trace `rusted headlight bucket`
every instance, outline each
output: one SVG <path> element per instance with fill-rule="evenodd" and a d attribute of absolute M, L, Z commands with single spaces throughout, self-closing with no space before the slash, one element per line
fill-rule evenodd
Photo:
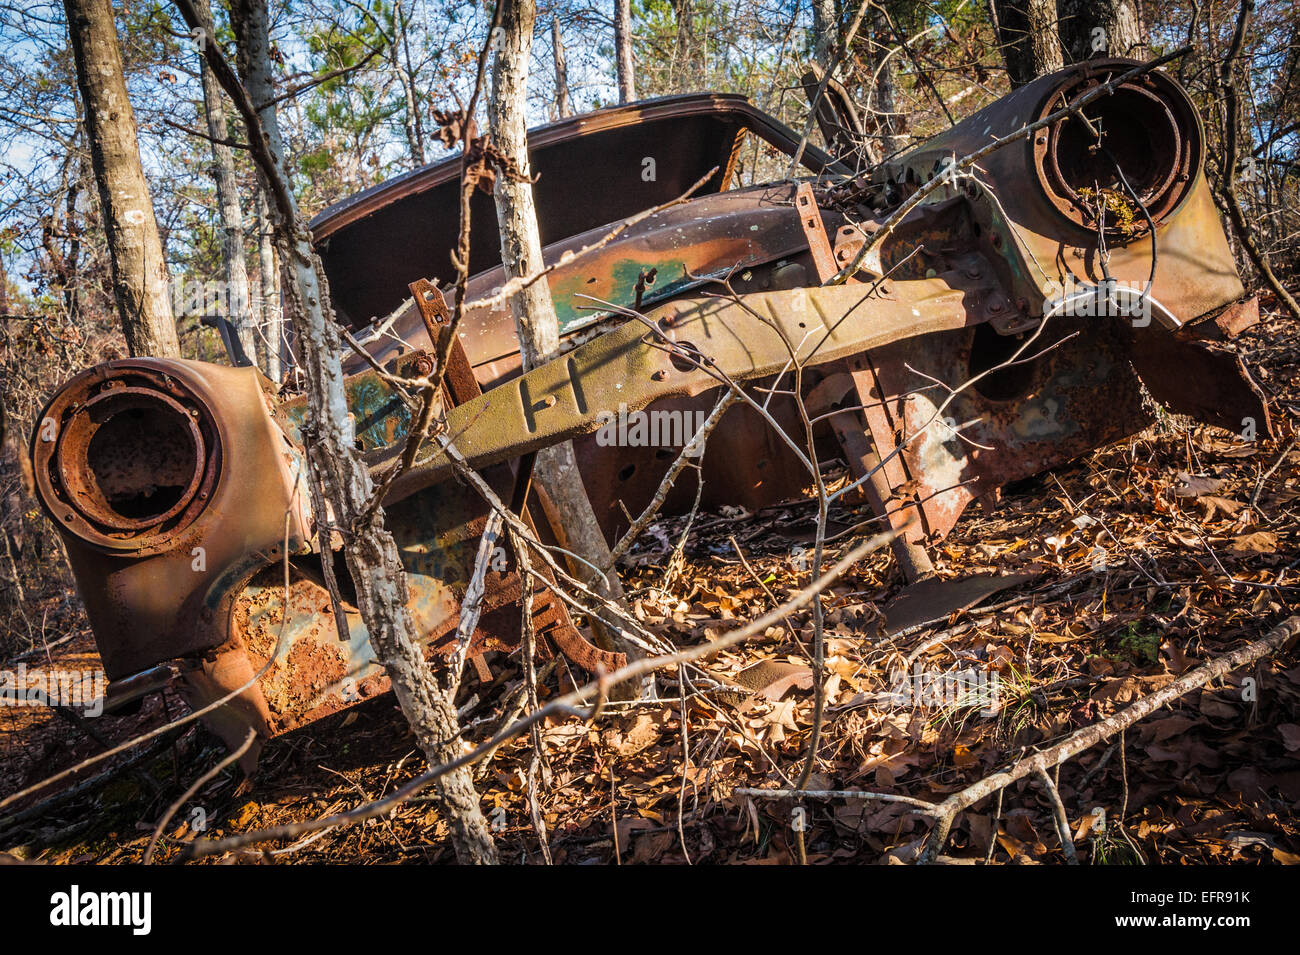
<path fill-rule="evenodd" d="M 1131 209 L 1131 223 L 1122 226 L 1112 206 L 1106 217 L 1110 235 L 1133 237 L 1147 231 L 1147 221 L 1132 200 L 1131 187 L 1157 225 L 1177 209 L 1193 188 L 1202 161 L 1203 135 L 1196 111 L 1181 88 L 1162 73 L 1151 73 L 1124 85 L 1082 109 L 1087 123 L 1074 116 L 1039 133 L 1034 140 L 1034 160 L 1039 179 L 1053 205 L 1072 222 L 1095 231 L 1097 198 L 1088 191 L 1111 193 Z M 1088 74 L 1063 87 L 1043 104 L 1038 119 L 1049 114 L 1105 78 Z"/>
<path fill-rule="evenodd" d="M 35 436 L 32 453 L 38 491 L 45 506 L 65 528 L 100 549 L 139 555 L 163 551 L 205 510 L 221 469 L 221 442 L 209 407 L 174 377 L 145 367 L 106 366 L 75 378 L 53 399 Z"/>

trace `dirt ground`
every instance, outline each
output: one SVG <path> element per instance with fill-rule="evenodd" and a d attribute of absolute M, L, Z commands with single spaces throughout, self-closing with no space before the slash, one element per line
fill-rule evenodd
<path fill-rule="evenodd" d="M 1297 611 L 1300 452 L 1291 442 L 1300 401 L 1300 351 L 1291 322 L 1272 321 L 1246 333 L 1238 343 L 1270 398 L 1280 439 L 1254 443 L 1166 416 L 1145 433 L 1008 490 L 999 503 L 972 508 L 949 538 L 931 550 L 940 575 L 1032 574 L 1029 581 L 921 630 L 886 639 L 876 632 L 880 608 L 903 584 L 887 554 L 875 553 L 835 586 L 827 606 L 827 719 L 811 789 L 876 789 L 933 802 L 1167 684 L 1191 668 L 1257 637 Z M 897 803 L 836 799 L 809 800 L 799 815 L 787 801 L 735 794 L 736 788 L 788 786 L 798 776 L 813 720 L 807 612 L 706 666 L 726 683 L 757 663 L 781 664 L 783 677 L 761 694 L 661 681 L 662 700 L 587 725 L 571 719 L 547 724 L 541 733 L 546 762 L 537 794 L 555 862 L 785 863 L 796 859 L 799 818 L 809 863 L 910 861 L 930 824 Z M 1300 857 L 1300 657 L 1294 649 L 1187 696 L 1129 729 L 1121 747 L 1104 742 L 1060 767 L 1058 785 L 1081 860 L 1097 863 L 1296 863 Z M 270 742 L 252 779 L 227 769 L 203 786 L 168 825 L 157 858 L 173 862 L 186 843 L 333 813 L 384 795 L 419 773 L 423 763 L 391 695 Z M 637 617 L 676 645 L 690 646 L 761 614 L 800 588 L 795 555 L 813 539 L 814 507 L 796 504 L 756 513 L 698 514 L 680 556 L 672 556 L 686 520 L 661 520 L 629 559 L 625 580 Z M 194 728 L 91 790 L 65 798 L 15 826 L 5 818 L 57 789 L 0 811 L 0 851 L 26 861 L 138 862 L 165 808 L 225 753 L 213 736 Z M 220 862 L 432 862 L 453 860 L 436 801 L 421 796 L 386 818 L 220 855 Z M 946 851 L 952 859 L 1024 864 L 1063 862 L 1047 797 L 1029 780 L 959 816 Z M 83 729 L 45 709 L 0 707 L 0 796 L 10 794 L 100 749 Z M 478 768 L 478 784 L 504 860 L 541 861 L 527 805 L 529 744 L 525 736 Z M 1000 707 L 902 705 L 881 700 L 894 672 L 911 656 L 930 673 L 965 668 L 999 677 Z M 518 677 L 518 659 L 490 655 L 491 682 L 466 675 L 467 740 L 488 738 Z M 185 709 L 171 694 L 150 698 L 138 714 L 90 721 L 103 741 L 118 742 Z M 92 668 L 95 653 L 83 617 L 63 623 L 74 639 L 29 658 L 29 665 Z M 584 677 L 559 666 L 542 688 L 544 697 L 570 689 Z M 867 512 L 838 508 L 830 533 L 851 529 Z M 850 548 L 848 536 L 834 542 L 831 559 Z"/>

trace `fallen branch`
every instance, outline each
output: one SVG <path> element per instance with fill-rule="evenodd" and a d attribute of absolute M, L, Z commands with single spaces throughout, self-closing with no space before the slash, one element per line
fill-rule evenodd
<path fill-rule="evenodd" d="M 556 698 L 500 731 L 487 741 L 451 761 L 431 768 L 388 796 L 333 816 L 259 830 L 224 839 L 190 843 L 185 858 L 195 858 L 232 850 L 261 841 L 292 838 L 322 829 L 357 823 L 386 814 L 425 789 L 442 776 L 474 763 L 507 742 L 554 715 L 574 716 L 590 721 L 600 713 L 610 687 L 667 668 L 708 658 L 727 648 L 743 643 L 764 632 L 789 614 L 809 604 L 866 555 L 886 545 L 895 535 L 890 532 L 874 536 L 853 549 L 823 576 L 810 584 L 781 606 L 741 627 L 712 641 L 675 653 L 636 660 L 610 674 L 603 674 L 583 686 Z M 598 702 L 584 708 L 584 703 L 595 692 Z"/>
<path fill-rule="evenodd" d="M 1235 669 L 1285 647 L 1300 637 L 1300 614 L 1287 619 L 1260 639 L 1221 656 L 1186 674 L 1163 688 L 1104 720 L 1078 730 L 1062 742 L 1022 760 L 1007 770 L 990 776 L 950 796 L 934 808 L 935 825 L 928 836 L 918 861 L 923 865 L 934 862 L 946 842 L 953 820 L 958 813 L 1027 776 L 1045 771 L 1128 728 L 1174 700 Z"/>

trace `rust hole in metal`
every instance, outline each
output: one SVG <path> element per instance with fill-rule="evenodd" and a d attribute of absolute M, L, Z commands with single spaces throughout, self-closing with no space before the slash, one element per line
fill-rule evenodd
<path fill-rule="evenodd" d="M 95 523 L 112 528 L 131 530 L 152 526 L 176 514 L 190 502 L 203 476 L 204 443 L 195 420 L 181 405 L 165 395 L 136 388 L 118 388 L 97 397 L 68 425 L 60 451 L 60 470 L 74 506 Z"/>
<path fill-rule="evenodd" d="M 1032 345 L 1021 355 L 1021 359 L 1004 368 L 997 367 L 1011 360 L 1025 343 L 1022 337 L 1000 335 L 990 324 L 982 324 L 976 327 L 971 347 L 968 375 L 972 378 L 985 372 L 990 372 L 974 382 L 974 389 L 982 396 L 993 401 L 1014 401 L 1025 397 L 1031 389 L 1036 376 L 1037 359 L 1023 360 L 1034 353 Z"/>

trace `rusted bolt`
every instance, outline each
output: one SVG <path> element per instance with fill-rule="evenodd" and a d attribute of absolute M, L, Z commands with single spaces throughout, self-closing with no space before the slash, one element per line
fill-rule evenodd
<path fill-rule="evenodd" d="M 989 312 L 994 314 L 1002 312 L 1005 307 L 1001 302 L 996 300 L 989 303 L 988 308 Z"/>
<path fill-rule="evenodd" d="M 422 376 L 430 374 L 433 370 L 433 364 L 432 360 L 425 356 L 420 356 L 415 360 L 414 367 L 417 374 Z"/>

